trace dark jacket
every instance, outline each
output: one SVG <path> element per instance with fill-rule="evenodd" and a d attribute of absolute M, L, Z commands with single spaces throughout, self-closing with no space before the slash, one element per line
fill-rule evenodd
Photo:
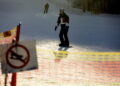
<path fill-rule="evenodd" d="M 59 16 L 57 22 L 58 26 L 61 22 L 61 17 L 64 23 L 69 23 L 69 16 L 68 15 L 64 13 L 65 14 L 59 14 Z"/>

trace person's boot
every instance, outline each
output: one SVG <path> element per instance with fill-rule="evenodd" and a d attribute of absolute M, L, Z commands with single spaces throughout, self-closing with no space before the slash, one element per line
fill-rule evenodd
<path fill-rule="evenodd" d="M 64 44 L 64 47 L 69 47 L 69 43 L 65 43 L 67 44 Z"/>
<path fill-rule="evenodd" d="M 63 47 L 65 45 L 62 43 L 60 43 L 59 46 Z"/>

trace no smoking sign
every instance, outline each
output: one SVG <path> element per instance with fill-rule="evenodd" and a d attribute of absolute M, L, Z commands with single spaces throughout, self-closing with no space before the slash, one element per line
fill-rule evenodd
<path fill-rule="evenodd" d="M 31 40 L 29 41 L 23 41 L 19 43 L 21 44 L 16 44 L 16 45 L 14 44 L 10 45 L 12 44 L 4 45 L 4 48 L 5 46 L 3 54 L 1 58 L 1 63 L 2 73 L 10 73 L 23 71 L 30 70 L 38 69 L 37 55 L 36 50 L 36 41 Z"/>
<path fill-rule="evenodd" d="M 25 46 L 18 44 L 16 45 L 14 45 L 10 47 L 7 51 L 6 56 L 6 61 L 8 65 L 14 68 L 20 68 L 24 67 L 28 64 L 30 57 L 30 55 L 28 50 Z"/>

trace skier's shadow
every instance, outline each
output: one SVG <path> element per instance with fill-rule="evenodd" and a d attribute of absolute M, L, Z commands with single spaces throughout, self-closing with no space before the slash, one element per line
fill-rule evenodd
<path fill-rule="evenodd" d="M 67 49 L 68 51 L 68 47 L 61 47 L 57 49 L 59 50 L 52 53 L 55 55 L 55 62 L 60 62 L 62 60 L 60 59 L 67 58 L 68 54 L 68 53 Z"/>

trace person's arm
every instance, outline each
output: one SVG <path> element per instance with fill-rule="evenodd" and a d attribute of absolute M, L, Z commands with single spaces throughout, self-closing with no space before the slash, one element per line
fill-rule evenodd
<path fill-rule="evenodd" d="M 69 28 L 69 17 L 70 16 L 66 15 L 66 20 L 67 24 L 66 22 L 66 27 Z"/>
<path fill-rule="evenodd" d="M 61 18 L 59 15 L 57 22 L 57 26 L 59 26 L 60 22 L 60 18 Z"/>
<path fill-rule="evenodd" d="M 55 31 L 56 31 L 60 23 L 60 16 L 59 16 L 57 21 L 57 25 L 55 27 Z"/>
<path fill-rule="evenodd" d="M 69 23 L 69 15 L 68 17 L 68 25 Z"/>

